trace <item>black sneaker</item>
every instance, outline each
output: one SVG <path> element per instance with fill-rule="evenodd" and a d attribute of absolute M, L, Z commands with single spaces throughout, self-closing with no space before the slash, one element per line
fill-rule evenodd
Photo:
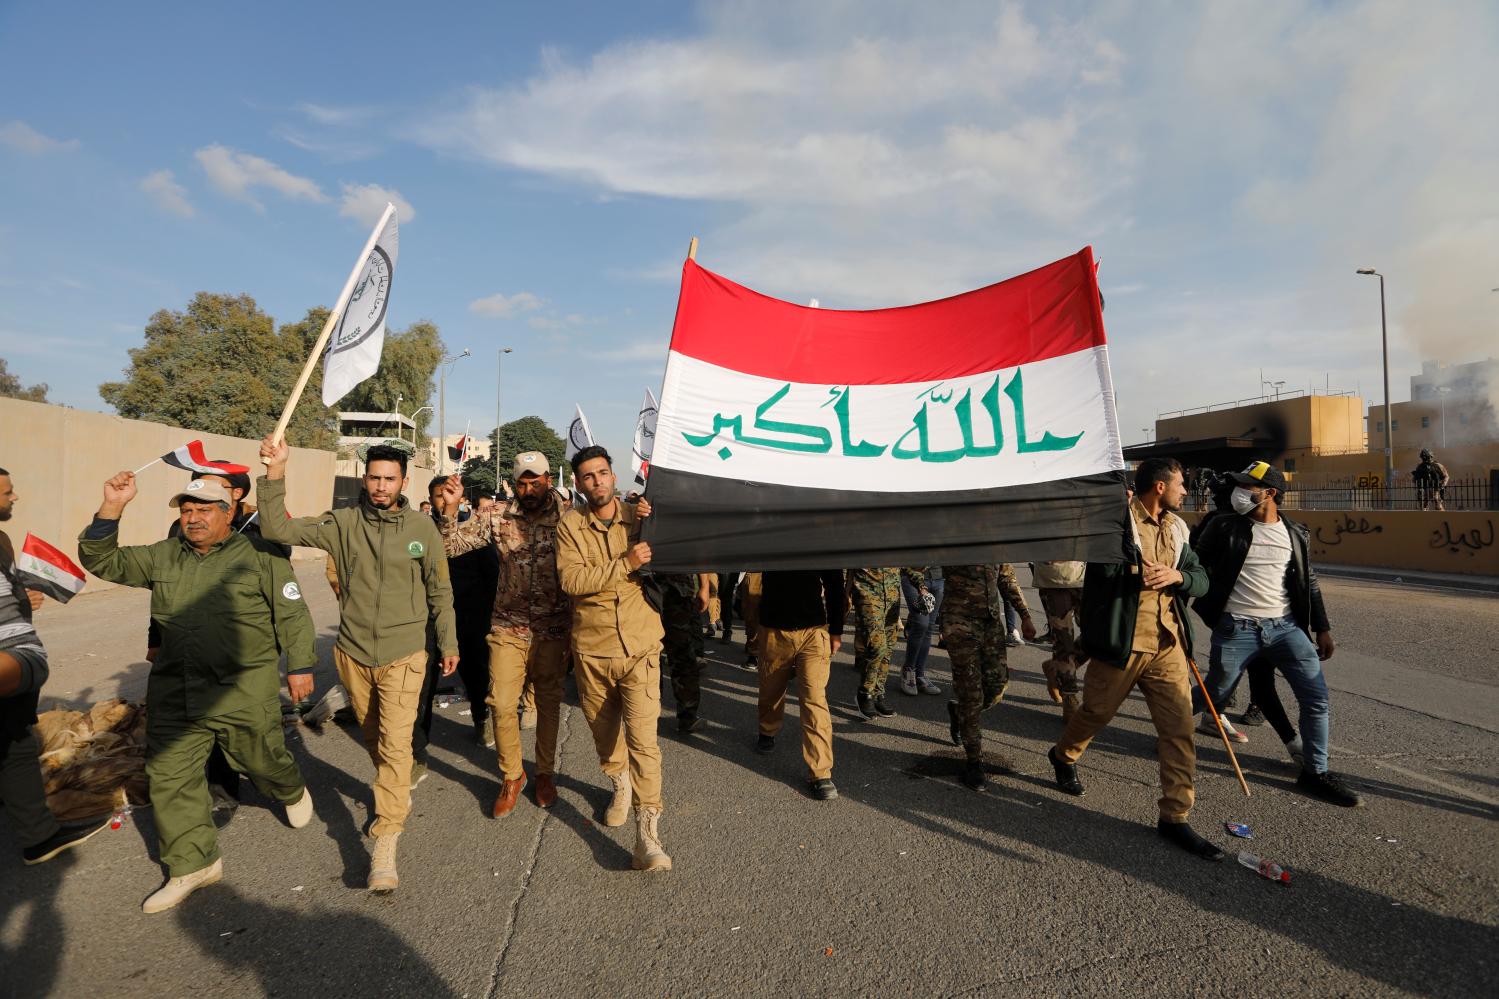
<path fill-rule="evenodd" d="M 1315 773 L 1303 769 L 1297 779 L 1297 787 L 1314 797 L 1339 806 L 1355 808 L 1364 806 L 1363 798 L 1354 791 L 1339 777 L 1331 772 Z"/>
<path fill-rule="evenodd" d="M 1055 778 L 1058 788 L 1066 793 L 1076 796 L 1084 796 L 1085 788 L 1078 776 L 1076 765 L 1063 762 L 1057 757 L 1055 747 L 1048 751 L 1048 757 L 1054 768 Z"/>
<path fill-rule="evenodd" d="M 975 791 L 984 791 L 987 782 L 981 759 L 965 759 L 963 770 L 960 779 L 965 786 Z"/>
<path fill-rule="evenodd" d="M 758 754 L 767 755 L 774 751 L 775 743 L 775 736 L 767 735 L 762 733 L 758 735 L 755 750 Z"/>
<path fill-rule="evenodd" d="M 871 720 L 878 716 L 878 712 L 875 706 L 875 699 L 861 689 L 856 692 L 856 703 L 859 711 L 865 720 Z"/>
<path fill-rule="evenodd" d="M 1261 710 L 1257 704 L 1251 702 L 1247 708 L 1238 718 L 1237 723 L 1244 726 L 1254 727 L 1263 726 L 1266 721 L 1264 716 Z"/>
<path fill-rule="evenodd" d="M 110 819 L 106 818 L 96 823 L 63 828 L 41 843 L 22 849 L 23 860 L 26 865 L 36 865 L 51 859 L 68 849 L 77 845 L 109 827 Z"/>
<path fill-rule="evenodd" d="M 883 694 L 873 699 L 873 706 L 875 710 L 880 716 L 887 717 L 891 717 L 896 715 L 895 711 L 886 705 Z"/>
<path fill-rule="evenodd" d="M 1225 856 L 1225 852 L 1214 844 L 1200 836 L 1185 822 L 1168 822 L 1161 818 L 1157 826 L 1158 833 L 1161 837 L 1198 857 L 1213 861 L 1221 861 Z"/>
<path fill-rule="evenodd" d="M 699 716 L 695 713 L 684 713 L 678 715 L 678 733 L 687 734 L 691 733 L 697 729 L 699 724 Z"/>
<path fill-rule="evenodd" d="M 835 800 L 838 796 L 838 792 L 834 783 L 830 778 L 822 778 L 810 781 L 809 793 L 815 800 L 824 801 Z"/>
<path fill-rule="evenodd" d="M 955 746 L 962 746 L 961 727 L 957 714 L 957 702 L 950 700 L 947 704 L 947 709 L 949 717 L 949 730 L 951 742 Z"/>

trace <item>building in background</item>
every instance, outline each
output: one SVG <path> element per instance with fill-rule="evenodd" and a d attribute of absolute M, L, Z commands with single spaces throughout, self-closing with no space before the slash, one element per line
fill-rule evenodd
<path fill-rule="evenodd" d="M 1391 404 L 1391 416 L 1396 449 L 1417 448 L 1446 449 L 1450 447 L 1499 443 L 1499 359 L 1491 358 L 1482 361 L 1453 365 L 1423 362 L 1421 374 L 1410 378 L 1411 401 Z M 1371 452 L 1384 448 L 1385 432 L 1383 406 L 1376 405 L 1369 408 L 1368 423 Z"/>
<path fill-rule="evenodd" d="M 468 444 L 467 457 L 471 459 L 477 458 L 488 460 L 492 457 L 491 441 L 487 435 L 475 434 Z M 434 436 L 427 439 L 427 462 L 433 468 L 443 467 L 438 438 Z M 445 439 L 446 447 L 457 449 L 461 444 L 464 436 L 462 432 L 448 435 Z M 448 470 L 457 471 L 457 464 L 450 451 L 446 464 Z"/>

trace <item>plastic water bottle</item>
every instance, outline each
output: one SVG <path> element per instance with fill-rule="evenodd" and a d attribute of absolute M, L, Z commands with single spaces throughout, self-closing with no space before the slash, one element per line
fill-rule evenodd
<path fill-rule="evenodd" d="M 1238 854 L 1238 860 L 1241 865 L 1254 871 L 1264 878 L 1284 884 L 1290 884 L 1290 874 L 1275 863 L 1267 859 L 1263 859 L 1251 853 L 1245 851 Z"/>

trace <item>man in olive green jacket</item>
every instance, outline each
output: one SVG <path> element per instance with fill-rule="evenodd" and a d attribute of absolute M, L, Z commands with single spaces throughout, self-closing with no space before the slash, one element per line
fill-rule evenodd
<path fill-rule="evenodd" d="M 430 620 L 442 655 L 442 675 L 451 675 L 459 659 L 447 561 L 441 536 L 431 517 L 411 508 L 402 493 L 407 479 L 407 454 L 393 447 L 378 445 L 368 450 L 360 505 L 302 518 L 289 518 L 285 508 L 287 445 L 269 436 L 262 441 L 261 454 L 269 472 L 257 482 L 263 537 L 271 541 L 319 548 L 331 554 L 337 566 L 340 625 L 334 659 L 376 770 L 374 797 L 376 819 L 371 830 L 376 839 L 367 886 L 370 891 L 385 893 L 397 888 L 396 849 L 411 804 L 412 736 L 427 668 L 427 629 Z"/>
<path fill-rule="evenodd" d="M 204 765 L 215 744 L 236 769 L 249 775 L 261 792 L 286 806 L 288 824 L 299 829 L 312 819 L 312 804 L 298 768 L 285 746 L 281 725 L 278 666 L 282 650 L 288 655 L 288 689 L 294 701 L 310 695 L 315 661 L 314 628 L 288 560 L 267 543 L 231 530 L 229 493 L 218 481 L 194 480 L 170 504 L 179 510 L 181 536 L 145 546 L 118 547 L 118 526 L 125 506 L 137 495 L 133 472 L 121 472 L 105 483 L 103 504 L 78 541 L 83 567 L 109 582 L 152 589 L 151 614 L 164 638 L 147 683 L 147 773 L 161 859 L 169 871 L 169 881 L 142 904 L 148 914 L 171 908 L 198 888 L 221 880 L 222 868 Z"/>

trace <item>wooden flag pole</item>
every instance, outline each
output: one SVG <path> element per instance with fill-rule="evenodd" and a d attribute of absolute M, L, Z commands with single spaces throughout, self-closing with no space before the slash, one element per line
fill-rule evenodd
<path fill-rule="evenodd" d="M 349 275 L 334 308 L 330 313 L 286 403 L 273 435 L 273 442 L 278 444 L 282 441 L 294 411 L 318 361 L 322 356 L 330 337 L 340 320 L 356 282 L 381 234 L 395 210 L 395 205 L 388 203 Z"/>
<path fill-rule="evenodd" d="M 690 240 L 687 259 L 695 262 L 695 259 L 699 241 L 697 237 L 693 236 Z"/>
<path fill-rule="evenodd" d="M 1251 793 L 1226 733 L 1221 720 L 1214 706 L 1203 679 L 1193 659 L 1188 657 L 1189 665 L 1202 691 L 1205 703 L 1214 720 L 1242 789 L 1246 797 L 1250 797 Z"/>

